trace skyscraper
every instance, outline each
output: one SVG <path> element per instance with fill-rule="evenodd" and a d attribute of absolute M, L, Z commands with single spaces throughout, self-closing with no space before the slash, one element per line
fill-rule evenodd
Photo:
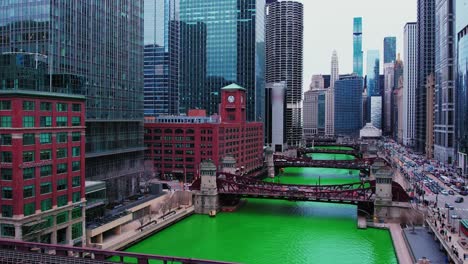
<path fill-rule="evenodd" d="M 334 120 L 335 122 L 334 127 L 336 135 L 347 136 L 358 136 L 359 132 L 362 127 L 361 116 L 362 118 L 362 96 L 363 78 L 353 74 L 354 75 L 343 76 L 335 82 L 334 96 L 335 106 Z"/>
<path fill-rule="evenodd" d="M 180 39 L 179 46 L 180 53 L 179 64 L 179 111 L 184 113 L 191 109 L 199 108 L 207 110 L 209 114 L 217 113 L 220 100 L 220 88 L 235 82 L 247 90 L 247 120 L 264 120 L 264 95 L 265 91 L 264 82 L 265 67 L 264 62 L 264 16 L 265 2 L 250 0 L 245 1 L 231 0 L 186 0 L 179 3 L 179 35 Z"/>
<path fill-rule="evenodd" d="M 363 61 L 362 40 L 362 17 L 356 17 L 354 18 L 353 27 L 353 72 L 362 77 L 363 75 Z"/>
<path fill-rule="evenodd" d="M 385 37 L 384 40 L 384 64 L 386 63 L 390 63 L 395 62 L 396 58 L 396 37 Z"/>
<path fill-rule="evenodd" d="M 334 117 L 335 107 L 334 94 L 335 84 L 338 79 L 339 81 L 339 66 L 338 55 L 334 49 L 332 56 L 331 63 L 331 71 L 330 86 L 326 93 L 325 98 L 325 105 L 326 109 L 325 114 L 325 136 L 333 136 L 335 132 L 334 129 Z"/>
<path fill-rule="evenodd" d="M 339 78 L 339 65 L 338 56 L 336 50 L 334 50 L 332 55 L 331 64 L 331 73 L 330 84 L 330 88 L 332 89 L 334 88 L 334 84 Z"/>
<path fill-rule="evenodd" d="M 368 96 L 379 96 L 381 95 L 380 86 L 380 54 L 379 50 L 368 50 L 367 53 L 367 90 Z"/>
<path fill-rule="evenodd" d="M 82 76 L 84 80 L 83 94 L 86 98 L 86 180 L 106 180 L 108 188 L 107 192 L 110 201 L 119 200 L 131 195 L 138 189 L 138 177 L 142 171 L 143 165 L 143 21 L 142 13 L 143 0 L 131 0 L 115 1 L 109 0 L 99 1 L 99 6 L 92 1 L 64 1 L 60 2 L 49 0 L 35 2 L 33 9 L 31 1 L 26 0 L 2 1 L 0 16 L 0 38 L 10 40 L 0 42 L 0 52 L 21 51 L 44 54 L 48 56 L 49 74 L 63 73 Z M 14 34 L 28 36 L 27 38 L 9 38 Z"/>
<path fill-rule="evenodd" d="M 405 65 L 403 69 L 403 121 L 403 144 L 409 146 L 414 146 L 415 140 L 416 112 L 416 92 L 418 81 L 418 63 L 417 54 L 418 50 L 417 43 L 418 39 L 417 34 L 417 23 L 413 22 L 411 23 L 407 23 L 404 28 L 404 59 Z"/>
<path fill-rule="evenodd" d="M 384 63 L 384 85 L 383 90 L 384 88 L 383 107 L 383 133 L 387 135 L 391 135 L 392 131 L 392 95 L 394 87 L 394 62 Z"/>
<path fill-rule="evenodd" d="M 399 52 L 397 58 L 394 64 L 394 93 L 392 93 L 392 124 L 393 138 L 402 142 L 403 134 L 402 118 L 403 108 L 403 66 L 404 68 L 403 62 L 400 57 Z"/>
<path fill-rule="evenodd" d="M 286 136 L 288 144 L 294 146 L 300 144 L 302 137 L 302 79 L 303 57 L 303 4 L 295 1 L 278 1 L 267 5 L 266 12 L 266 79 L 267 83 L 286 82 L 286 110 L 285 114 L 286 122 Z"/>
<path fill-rule="evenodd" d="M 326 94 L 327 90 L 318 88 L 312 88 L 304 93 L 303 111 L 304 125 L 304 137 L 308 138 L 312 137 L 316 135 L 324 135 L 325 131 L 326 105 Z"/>
<path fill-rule="evenodd" d="M 455 24 L 455 0 L 436 0 L 436 15 L 437 17 L 435 27 L 435 74 L 434 113 L 434 158 L 442 162 L 450 164 L 456 160 L 455 147 L 456 142 L 455 135 L 455 84 L 456 80 L 455 61 L 456 57 L 455 48 L 456 43 Z"/>
<path fill-rule="evenodd" d="M 416 93 L 415 92 L 416 108 L 415 145 L 414 147 L 416 152 L 424 152 L 426 140 L 426 96 L 426 81 L 428 76 L 434 73 L 435 55 L 434 47 L 435 31 L 435 0 L 418 0 L 417 8 L 418 12 L 417 17 L 417 33 L 418 39 L 417 43 L 418 47 L 417 55 L 418 61 L 418 79 Z"/>

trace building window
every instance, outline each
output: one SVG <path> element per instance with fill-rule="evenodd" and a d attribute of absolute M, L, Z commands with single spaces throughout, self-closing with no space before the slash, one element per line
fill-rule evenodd
<path fill-rule="evenodd" d="M 0 101 L 0 110 L 11 110 L 11 101 Z"/>
<path fill-rule="evenodd" d="M 72 104 L 72 111 L 75 112 L 81 112 L 81 104 Z"/>
<path fill-rule="evenodd" d="M 13 215 L 13 209 L 11 205 L 2 205 L 2 217 L 12 217 Z"/>
<path fill-rule="evenodd" d="M 35 189 L 34 185 L 27 185 L 29 186 L 24 186 L 23 189 L 23 198 L 27 198 L 34 197 L 35 195 Z"/>
<path fill-rule="evenodd" d="M 56 117 L 56 126 L 61 127 L 67 126 L 67 122 L 68 120 L 66 116 L 60 116 Z"/>
<path fill-rule="evenodd" d="M 33 151 L 23 151 L 23 162 L 33 162 L 35 159 L 35 152 Z"/>
<path fill-rule="evenodd" d="M 57 182 L 57 191 L 64 190 L 68 189 L 67 188 L 67 179 L 59 179 Z"/>
<path fill-rule="evenodd" d="M 41 167 L 40 168 L 40 176 L 43 177 L 49 176 L 52 175 L 52 165 L 46 165 Z"/>
<path fill-rule="evenodd" d="M 51 127 L 52 125 L 52 117 L 48 116 L 41 116 L 40 119 L 40 126 L 43 127 Z"/>
<path fill-rule="evenodd" d="M 56 137 L 57 143 L 66 143 L 68 140 L 68 133 L 66 132 L 59 132 L 61 133 L 57 133 Z"/>
<path fill-rule="evenodd" d="M 27 168 L 23 169 L 23 179 L 26 180 L 35 178 L 35 168 L 33 167 L 31 168 Z"/>
<path fill-rule="evenodd" d="M 0 134 L 0 145 L 7 146 L 11 146 L 12 142 L 12 135 L 10 134 Z"/>
<path fill-rule="evenodd" d="M 41 183 L 40 186 L 40 193 L 43 194 L 51 193 L 52 191 L 52 184 L 49 182 L 44 182 L 46 183 Z"/>
<path fill-rule="evenodd" d="M 28 128 L 35 127 L 35 117 L 33 116 L 23 116 L 22 121 L 23 126 L 24 128 Z"/>
<path fill-rule="evenodd" d="M 62 158 L 66 158 L 67 156 L 67 149 L 65 148 L 59 148 L 61 149 L 57 149 L 57 157 L 58 159 Z"/>
<path fill-rule="evenodd" d="M 59 214 L 57 214 L 56 221 L 57 224 L 61 224 L 67 222 L 68 220 L 68 212 L 63 212 Z"/>
<path fill-rule="evenodd" d="M 72 132 L 72 141 L 75 142 L 79 142 L 81 139 L 81 132 Z"/>
<path fill-rule="evenodd" d="M 82 222 L 79 222 L 72 225 L 72 239 L 75 239 L 81 237 L 83 234 L 83 227 Z"/>
<path fill-rule="evenodd" d="M 23 134 L 23 145 L 34 145 L 35 143 L 35 134 L 27 133 L 29 134 Z"/>
<path fill-rule="evenodd" d="M 73 203 L 80 202 L 81 198 L 81 192 L 74 192 L 72 195 L 72 201 Z"/>
<path fill-rule="evenodd" d="M 35 102 L 33 101 L 23 101 L 23 110 L 26 111 L 34 111 L 35 109 Z"/>
<path fill-rule="evenodd" d="M 0 171 L 1 176 L 1 180 L 11 181 L 12 179 L 12 169 L 8 168 L 2 168 Z"/>
<path fill-rule="evenodd" d="M 1 162 L 10 163 L 12 162 L 12 152 L 7 151 L 4 151 L 0 152 L 0 160 Z"/>
<path fill-rule="evenodd" d="M 79 187 L 81 184 L 81 176 L 76 176 L 72 178 L 72 187 Z"/>
<path fill-rule="evenodd" d="M 74 219 L 82 217 L 82 209 L 79 207 L 75 208 L 72 211 L 72 219 Z"/>
<path fill-rule="evenodd" d="M 2 237 L 15 237 L 15 229 L 14 225 L 10 224 L 1 224 L 1 233 Z"/>
<path fill-rule="evenodd" d="M 52 199 L 50 198 L 46 199 L 45 199 L 41 201 L 41 211 L 44 211 L 42 212 L 52 209 Z"/>
<path fill-rule="evenodd" d="M 80 161 L 73 161 L 72 164 L 72 171 L 79 171 L 80 169 Z"/>
<path fill-rule="evenodd" d="M 43 111 L 51 111 L 52 109 L 52 104 L 49 102 L 41 102 L 40 105 L 40 110 Z"/>
<path fill-rule="evenodd" d="M 57 198 L 57 206 L 60 207 L 64 206 L 68 204 L 68 201 L 67 194 L 63 195 L 62 195 Z M 66 212 L 67 214 L 68 216 L 68 212 Z"/>
<path fill-rule="evenodd" d="M 75 157 L 79 157 L 80 155 L 80 147 L 73 147 L 72 150 L 72 156 Z"/>
<path fill-rule="evenodd" d="M 57 167 L 57 174 L 66 173 L 67 171 L 67 164 L 65 163 L 61 163 L 63 164 L 58 164 Z"/>
<path fill-rule="evenodd" d="M 12 191 L 12 187 L 3 187 L 2 190 L 2 198 L 5 199 L 11 199 L 13 198 Z"/>
<path fill-rule="evenodd" d="M 0 127 L 8 128 L 12 126 L 12 117 L 10 116 L 0 116 Z"/>
<path fill-rule="evenodd" d="M 26 216 L 31 215 L 35 213 L 35 204 L 34 202 L 32 203 L 24 204 L 24 209 L 23 207 L 24 212 L 23 212 L 25 217 Z"/>
<path fill-rule="evenodd" d="M 73 117 L 72 118 L 72 126 L 80 126 L 81 124 L 81 118 L 79 116 L 75 116 Z"/>
<path fill-rule="evenodd" d="M 43 144 L 51 144 L 52 142 L 52 133 L 41 133 L 40 136 L 40 143 Z"/>
<path fill-rule="evenodd" d="M 52 159 L 51 150 L 49 149 L 47 150 L 41 150 L 40 153 L 40 160 L 50 160 Z"/>
<path fill-rule="evenodd" d="M 67 112 L 68 105 L 65 103 L 57 103 L 56 106 L 56 111 L 61 112 Z"/>

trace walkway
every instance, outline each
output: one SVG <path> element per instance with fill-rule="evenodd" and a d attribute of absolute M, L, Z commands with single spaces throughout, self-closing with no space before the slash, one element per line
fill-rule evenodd
<path fill-rule="evenodd" d="M 400 225 L 397 223 L 389 223 L 385 225 L 389 228 L 392 238 L 394 247 L 397 254 L 398 259 L 401 264 L 411 263 L 415 263 L 415 262 L 411 256 L 406 242 L 403 236 L 403 232 Z"/>

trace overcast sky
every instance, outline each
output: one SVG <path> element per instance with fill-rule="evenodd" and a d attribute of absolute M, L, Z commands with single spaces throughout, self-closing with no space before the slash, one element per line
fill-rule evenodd
<path fill-rule="evenodd" d="M 330 74 L 330 67 L 332 51 L 336 49 L 338 54 L 340 73 L 352 73 L 353 17 L 363 16 L 363 40 L 364 62 L 364 75 L 366 70 L 366 50 L 371 49 L 380 49 L 381 62 L 383 58 L 383 39 L 387 36 L 397 36 L 397 53 L 403 53 L 403 29 L 406 22 L 415 22 L 417 17 L 416 8 L 416 0 L 301 0 L 304 4 L 304 91 L 308 90 L 312 74 Z"/>

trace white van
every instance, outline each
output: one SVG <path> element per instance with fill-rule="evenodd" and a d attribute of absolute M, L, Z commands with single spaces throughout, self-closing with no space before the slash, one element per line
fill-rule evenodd
<path fill-rule="evenodd" d="M 441 180 L 445 182 L 446 184 L 450 184 L 450 179 L 448 177 L 444 176 L 440 176 Z"/>

